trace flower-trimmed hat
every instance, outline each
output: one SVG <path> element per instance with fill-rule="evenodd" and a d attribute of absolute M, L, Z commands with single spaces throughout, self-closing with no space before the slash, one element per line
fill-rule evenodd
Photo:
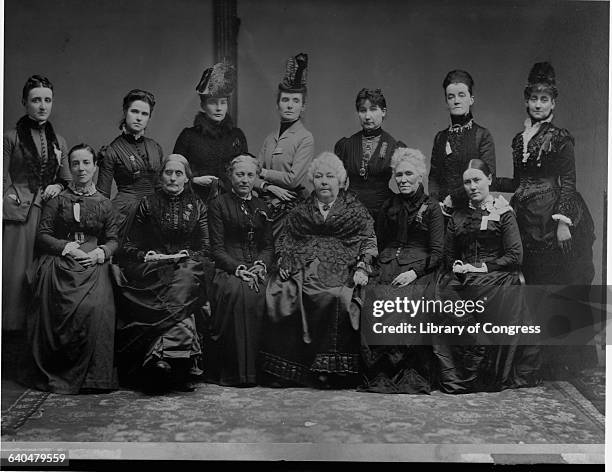
<path fill-rule="evenodd" d="M 212 67 L 206 69 L 196 87 L 196 90 L 198 94 L 216 98 L 227 97 L 231 96 L 234 90 L 236 81 L 236 70 L 232 65 L 224 61 L 216 64 Z"/>
<path fill-rule="evenodd" d="M 308 56 L 306 53 L 300 53 L 294 57 L 289 58 L 287 62 L 285 74 L 281 82 L 278 87 L 280 91 L 290 93 L 306 93 L 307 88 L 306 85 L 307 76 Z"/>

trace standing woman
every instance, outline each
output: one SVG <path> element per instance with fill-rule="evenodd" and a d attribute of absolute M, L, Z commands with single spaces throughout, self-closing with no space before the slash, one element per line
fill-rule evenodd
<path fill-rule="evenodd" d="M 392 173 L 390 165 L 391 157 L 398 147 L 406 147 L 403 143 L 397 141 L 388 133 L 382 129 L 382 124 L 386 116 L 387 110 L 386 100 L 381 90 L 363 88 L 357 95 L 355 104 L 362 130 L 348 138 L 341 138 L 335 145 L 334 152 L 342 161 L 347 170 L 351 190 L 356 193 L 359 199 L 369 211 L 375 221 L 382 205 L 392 194 L 389 185 Z"/>
<path fill-rule="evenodd" d="M 227 191 L 231 189 L 226 177 L 225 169 L 232 158 L 248 151 L 247 141 L 243 132 L 235 126 L 228 112 L 229 100 L 234 90 L 236 79 L 236 73 L 234 67 L 222 61 L 205 70 L 196 88 L 200 98 L 201 111 L 196 115 L 193 127 L 184 129 L 179 136 L 174 147 L 174 153 L 180 154 L 186 157 L 192 167 L 194 174 L 193 182 L 195 191 L 204 201 L 215 196 L 218 192 L 219 178 Z"/>
<path fill-rule="evenodd" d="M 306 173 L 314 155 L 314 140 L 312 135 L 304 126 L 301 120 L 301 116 L 305 109 L 307 90 L 306 83 L 307 77 L 308 55 L 303 52 L 287 61 L 286 73 L 278 88 L 277 107 L 280 118 L 279 129 L 267 136 L 260 151 L 258 158 L 262 165 L 261 173 L 255 184 L 255 188 L 263 194 L 271 212 L 271 216 L 274 220 L 273 231 L 276 238 L 280 230 L 287 211 L 294 206 L 296 197 L 308 198 L 312 189 Z"/>
<path fill-rule="evenodd" d="M 34 297 L 28 325 L 28 337 L 32 348 L 33 370 L 27 383 L 42 390 L 66 394 L 75 394 L 90 390 L 110 390 L 118 387 L 114 362 L 115 309 L 110 271 L 110 259 L 117 247 L 117 228 L 111 202 L 97 191 L 93 183 L 96 153 L 89 145 L 79 144 L 71 149 L 68 158 L 73 181 L 58 196 L 48 201 L 43 210 L 36 244 L 41 254 L 32 268 L 32 286 Z"/>
<path fill-rule="evenodd" d="M 471 159 L 479 159 L 486 163 L 494 178 L 496 161 L 494 143 L 490 131 L 474 122 L 471 110 L 475 100 L 473 93 L 474 81 L 468 72 L 461 70 L 453 70 L 448 73 L 443 82 L 443 87 L 447 106 L 450 113 L 450 126 L 435 135 L 431 158 L 431 166 L 428 185 L 429 195 L 443 203 L 446 210 L 455 207 L 463 207 L 468 203 L 463 186 L 462 174 Z"/>
<path fill-rule="evenodd" d="M 156 174 L 158 173 L 163 156 L 162 148 L 157 142 L 150 138 L 145 137 L 144 134 L 155 106 L 155 99 L 153 94 L 143 90 L 135 89 L 127 93 L 123 100 L 123 111 L 124 115 L 119 127 L 123 132 L 109 145 L 103 147 L 100 151 L 100 167 L 97 185 L 100 192 L 109 199 L 113 178 L 116 182 L 118 193 L 112 200 L 114 210 L 118 216 L 119 235 L 121 247 L 133 215 L 141 198 L 154 192 Z"/>
<path fill-rule="evenodd" d="M 527 285 L 571 285 L 576 287 L 575 296 L 587 298 L 594 273 L 592 246 L 595 238 L 592 217 L 581 195 L 576 189 L 576 175 L 574 151 L 574 139 L 569 131 L 553 124 L 553 112 L 558 94 L 554 68 L 548 63 L 535 63 L 530 72 L 524 94 L 527 115 L 523 132 L 517 134 L 512 142 L 514 179 L 500 179 L 499 191 L 515 192 L 511 202 L 516 213 L 525 253 L 523 271 Z M 545 375 L 555 377 L 570 375 L 596 363 L 594 346 L 575 346 L 570 350 L 551 346 L 544 350 Z M 570 323 L 575 330 L 587 327 L 593 322 L 591 313 L 583 310 L 573 313 Z M 544 298 L 538 308 L 540 315 L 551 315 L 555 309 L 552 305 L 545 305 L 551 300 Z"/>
<path fill-rule="evenodd" d="M 264 201 L 252 194 L 254 182 L 261 168 L 257 159 L 250 155 L 241 155 L 231 160 L 227 170 L 232 187 L 230 191 L 211 201 L 209 207 L 209 224 L 212 256 L 216 264 L 216 274 L 213 281 L 211 301 L 212 318 L 206 358 L 208 366 L 206 373 L 209 381 L 222 385 L 251 386 L 257 384 L 256 363 L 259 347 L 260 325 L 264 310 L 268 269 L 271 265 L 274 253 L 271 227 L 266 214 L 267 208 Z"/>
<path fill-rule="evenodd" d="M 36 233 L 43 203 L 56 196 L 63 190 L 71 178 L 67 161 L 67 147 L 64 138 L 54 132 L 54 128 L 48 120 L 52 110 L 53 100 L 53 86 L 48 78 L 38 75 L 28 78 L 23 88 L 22 99 L 26 114 L 17 122 L 16 128 L 4 134 L 3 163 L 3 261 L 2 329 L 6 331 L 23 330 L 25 326 L 28 298 L 26 294 L 25 277 L 26 268 L 33 262 Z"/>

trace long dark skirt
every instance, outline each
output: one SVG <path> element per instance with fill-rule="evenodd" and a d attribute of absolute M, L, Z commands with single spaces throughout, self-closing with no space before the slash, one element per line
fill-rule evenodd
<path fill-rule="evenodd" d="M 26 222 L 19 222 L 3 221 L 2 263 L 2 331 L 20 331 L 26 328 L 27 309 L 29 298 L 29 293 L 26 282 L 26 271 L 32 265 L 34 258 L 34 249 L 37 229 L 41 213 L 41 209 L 37 204 L 32 204 Z"/>
<path fill-rule="evenodd" d="M 349 386 L 358 382 L 360 341 L 358 332 L 350 321 L 350 311 L 357 308 L 353 303 L 353 288 L 345 285 L 329 286 L 320 278 L 318 272 L 319 260 L 315 259 L 310 265 L 285 281 L 281 281 L 277 274 L 272 277 L 266 292 L 266 301 L 267 311 L 264 323 L 264 336 L 261 355 L 262 369 L 266 374 L 301 385 L 319 387 L 322 377 L 327 377 L 331 374 L 343 377 L 343 386 Z"/>
<path fill-rule="evenodd" d="M 467 345 L 456 346 L 449 343 L 446 335 L 432 335 L 433 353 L 437 377 L 438 388 L 446 393 L 466 393 L 482 391 L 498 391 L 502 389 L 535 386 L 540 382 L 539 371 L 541 362 L 539 346 L 521 345 L 521 335 L 513 336 L 507 345 L 483 345 L 478 343 L 480 335 L 471 336 L 464 334 Z M 520 285 L 518 274 L 499 271 L 488 273 L 471 273 L 459 277 L 451 272 L 443 274 L 437 285 L 439 300 L 486 300 L 486 310 L 481 314 L 465 315 L 461 318 L 456 318 L 454 314 L 447 315 L 449 323 L 460 323 L 466 326 L 479 322 L 483 324 L 489 322 L 497 324 L 525 326 L 531 324 L 531 317 L 524 298 L 517 295 L 520 291 L 509 287 Z"/>
<path fill-rule="evenodd" d="M 432 386 L 432 349 L 425 339 L 418 345 L 369 345 L 366 339 L 362 334 L 363 385 L 358 390 L 379 393 L 430 393 Z M 408 267 L 402 267 L 395 259 L 387 263 L 381 264 L 379 277 L 366 286 L 364 301 L 364 305 L 370 304 L 375 300 L 395 300 L 397 296 L 401 299 L 415 300 L 432 298 L 435 294 L 435 273 L 430 273 L 418 278 L 408 285 L 400 288 L 391 286 L 391 282 L 400 274 L 408 270 Z M 418 315 L 421 322 L 423 315 Z"/>
<path fill-rule="evenodd" d="M 85 268 L 71 257 L 43 255 L 36 262 L 30 275 L 34 298 L 34 302 L 28 325 L 28 335 L 32 350 L 33 372 L 28 372 L 26 382 L 40 389 L 65 394 L 76 394 L 83 389 L 94 389 L 109 390 L 117 387 L 117 379 L 113 361 L 114 351 L 115 308 L 108 262 Z"/>
<path fill-rule="evenodd" d="M 210 270 L 207 263 L 189 259 L 178 262 L 162 261 L 143 263 L 127 267 L 122 271 L 115 265 L 113 271 L 117 288 L 118 317 L 117 332 L 117 352 L 122 382 L 131 381 L 133 375 L 151 359 L 151 355 L 155 353 L 159 356 L 171 358 L 186 358 L 200 355 L 199 342 L 193 335 L 192 323 L 202 317 L 202 308 L 207 300 L 206 272 Z"/>
<path fill-rule="evenodd" d="M 209 381 L 223 385 L 233 386 L 240 385 L 255 385 L 257 381 L 257 354 L 258 356 L 262 316 L 264 311 L 266 282 L 260 285 L 258 292 L 249 288 L 248 284 L 234 275 L 221 270 L 217 269 L 213 284 L 211 299 L 211 310 L 210 339 L 207 345 L 206 368 L 206 376 Z"/>

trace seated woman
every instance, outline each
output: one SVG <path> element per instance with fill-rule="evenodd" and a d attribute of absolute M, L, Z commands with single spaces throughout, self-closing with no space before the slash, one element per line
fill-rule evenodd
<path fill-rule="evenodd" d="M 253 386 L 257 383 L 256 360 L 259 348 L 260 324 L 264 309 L 267 268 L 272 264 L 273 252 L 272 229 L 266 214 L 267 207 L 263 201 L 252 194 L 253 185 L 261 168 L 257 159 L 250 155 L 239 155 L 229 163 L 228 174 L 233 190 L 211 201 L 209 211 L 209 221 L 212 255 L 216 264 L 216 274 L 214 278 L 211 299 L 212 316 L 209 342 L 207 346 L 207 380 L 222 385 Z"/>
<path fill-rule="evenodd" d="M 519 267 L 522 261 L 523 251 L 516 218 L 512 209 L 502 197 L 495 198 L 488 192 L 492 179 L 491 170 L 483 160 L 472 159 L 463 173 L 464 186 L 469 200 L 468 207 L 455 209 L 447 227 L 445 246 L 445 259 L 448 272 L 442 276 L 439 286 L 441 299 L 484 300 L 485 311 L 469 315 L 456 312 L 446 316 L 454 322 L 465 325 L 490 322 L 496 325 L 515 325 L 526 326 L 530 324 L 530 316 L 524 299 L 513 285 L 520 285 Z M 437 363 L 440 389 L 447 393 L 466 393 L 478 391 L 494 391 L 510 388 L 533 386 L 538 383 L 539 351 L 536 346 L 521 345 L 521 335 L 515 335 L 504 346 L 490 345 L 478 345 L 478 335 L 462 346 L 452 346 L 442 338 L 434 339 L 434 357 Z"/>
<path fill-rule="evenodd" d="M 388 133 L 381 128 L 387 113 L 387 106 L 385 97 L 380 89 L 373 90 L 364 88 L 357 94 L 355 105 L 362 130 L 348 138 L 342 138 L 335 144 L 334 153 L 339 156 L 347 170 L 351 190 L 355 192 L 360 200 L 370 212 L 375 220 L 382 205 L 393 194 L 389 186 L 391 177 L 390 159 L 396 149 L 404 144 L 396 140 Z"/>
<path fill-rule="evenodd" d="M 117 247 L 117 230 L 111 202 L 97 191 L 92 181 L 96 167 L 96 153 L 89 145 L 80 144 L 69 150 L 68 159 L 72 181 L 58 196 L 48 201 L 43 210 L 38 232 L 37 245 L 40 255 L 29 274 L 34 296 L 28 323 L 28 334 L 31 347 L 33 371 L 27 371 L 25 382 L 38 388 L 56 393 L 73 394 L 93 390 L 111 390 L 117 387 L 116 373 L 113 360 L 114 352 L 115 309 L 108 261 Z"/>
<path fill-rule="evenodd" d="M 189 183 L 192 176 L 189 164 L 183 156 L 171 153 L 162 163 L 159 177 L 162 188 L 141 200 L 119 261 L 122 271 L 114 271 L 118 290 L 118 315 L 117 338 L 120 374 L 128 381 L 145 381 L 145 388 L 162 391 L 171 388 L 181 391 L 195 390 L 190 377 L 203 373 L 197 364 L 201 353 L 201 346 L 196 327 L 196 317 L 200 318 L 202 308 L 207 300 L 207 275 L 212 269 L 208 258 L 209 244 L 206 206 L 191 190 Z"/>
<path fill-rule="evenodd" d="M 346 171 L 339 158 L 328 151 L 314 159 L 307 174 L 315 189 L 310 198 L 297 206 L 288 214 L 277 251 L 279 257 L 279 272 L 272 277 L 266 292 L 267 313 L 262 352 L 262 369 L 271 385 L 297 384 L 324 388 L 348 386 L 357 382 L 360 344 L 358 329 L 359 308 L 354 299 L 355 286 L 367 285 L 371 259 L 377 255 L 374 223 L 367 209 L 360 203 L 355 194 L 340 190 L 346 184 Z"/>
<path fill-rule="evenodd" d="M 435 272 L 442 259 L 444 240 L 444 218 L 438 202 L 424 193 L 422 182 L 426 172 L 425 157 L 419 150 L 404 148 L 398 148 L 393 154 L 390 165 L 400 193 L 393 196 L 382 205 L 377 222 L 378 245 L 381 251 L 378 261 L 380 273 L 374 284 L 367 286 L 364 305 L 375 300 L 393 300 L 397 297 L 418 300 L 423 297 L 432 298 L 435 294 Z M 363 342 L 362 351 L 365 368 L 365 383 L 360 389 L 364 391 L 386 393 L 429 393 L 431 388 L 430 362 L 431 348 L 425 345 L 419 346 L 400 345 L 394 346 L 367 346 L 366 336 L 362 336 Z"/>

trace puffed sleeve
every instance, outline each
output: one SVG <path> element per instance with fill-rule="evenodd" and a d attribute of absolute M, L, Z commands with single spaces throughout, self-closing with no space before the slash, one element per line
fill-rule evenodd
<path fill-rule="evenodd" d="M 429 204 L 426 215 L 428 223 L 429 245 L 430 254 L 428 259 L 418 266 L 413 268 L 418 277 L 434 270 L 438 267 L 443 257 L 444 241 L 444 217 L 439 205 L 434 201 Z"/>
<path fill-rule="evenodd" d="M 580 216 L 580 210 L 577 199 L 576 186 L 576 178 L 574 148 L 574 141 L 572 137 L 568 132 L 564 132 L 561 138 L 556 157 L 557 170 L 559 175 L 560 193 L 559 198 L 554 213 L 561 215 L 569 219 L 574 226 L 579 224 Z"/>
<path fill-rule="evenodd" d="M 199 212 L 198 223 L 194 232 L 194 237 L 192 243 L 192 248 L 199 248 L 191 254 L 192 258 L 199 259 L 208 257 L 210 250 L 209 230 L 208 219 L 208 213 L 206 205 L 199 199 L 197 199 L 196 204 Z"/>
<path fill-rule="evenodd" d="M 97 190 L 103 195 L 108 198 L 110 197 L 116 162 L 115 158 L 115 154 L 109 146 L 103 146 L 98 155 L 98 164 L 99 168 L 98 175 L 98 179 L 96 185 Z"/>
<path fill-rule="evenodd" d="M 240 263 L 228 253 L 225 247 L 225 228 L 223 219 L 221 203 L 222 198 L 216 198 L 211 201 L 208 208 L 208 219 L 211 254 L 215 262 L 217 267 L 233 275 Z"/>
<path fill-rule="evenodd" d="M 339 140 L 336 143 L 334 147 L 334 154 L 340 158 L 346 168 L 347 164 L 346 162 L 346 158 L 345 145 L 348 139 L 344 137 Z"/>
<path fill-rule="evenodd" d="M 98 246 L 105 252 L 105 260 L 107 260 L 114 254 L 118 247 L 118 227 L 111 203 L 108 200 L 104 202 L 104 217 L 105 217 L 103 234 L 104 244 Z"/>
<path fill-rule="evenodd" d="M 509 270 L 517 268 L 522 263 L 523 253 L 523 249 L 517 221 L 513 211 L 507 211 L 500 216 L 500 222 L 502 229 L 502 233 L 503 255 L 492 261 L 486 261 L 488 271 L 499 270 Z"/>
<path fill-rule="evenodd" d="M 492 177 L 495 178 L 496 174 L 496 162 L 495 147 L 492 135 L 488 129 L 483 128 L 481 134 L 478 145 L 479 151 L 479 158 L 485 162 L 488 166 L 492 174 Z"/>
<path fill-rule="evenodd" d="M 445 145 L 442 132 L 439 132 L 434 139 L 434 143 L 431 154 L 430 170 L 428 180 L 428 194 L 435 200 L 441 201 L 439 199 L 447 197 L 439 195 L 441 176 L 440 174 L 443 168 L 443 161 L 445 154 Z"/>
<path fill-rule="evenodd" d="M 59 184 L 67 188 L 68 183 L 72 181 L 72 176 L 70 172 L 70 168 L 68 160 L 68 149 L 67 144 L 64 138 L 58 135 L 57 137 L 60 151 L 61 153 L 60 165 L 57 174 L 55 183 Z"/>
<path fill-rule="evenodd" d="M 176 154 L 181 154 L 189 160 L 191 156 L 190 155 L 189 150 L 190 146 L 189 145 L 188 130 L 186 127 L 178 136 L 174 146 L 173 153 Z"/>
<path fill-rule="evenodd" d="M 280 171 L 269 169 L 265 169 L 265 180 L 275 185 L 291 190 L 295 189 L 305 182 L 308 169 L 313 157 L 314 151 L 314 139 L 311 133 L 307 133 L 300 141 L 297 146 L 291 163 L 291 167 L 289 171 Z"/>
<path fill-rule="evenodd" d="M 147 228 L 150 222 L 150 205 L 148 197 L 143 197 L 140 202 L 124 243 L 123 251 L 128 258 L 133 261 L 143 262 L 146 252 L 152 248 L 145 247 L 146 241 Z"/>
<path fill-rule="evenodd" d="M 248 152 L 248 145 L 246 137 L 241 129 L 237 128 L 236 127 L 236 131 L 239 142 L 239 147 L 237 150 L 237 154 L 242 154 Z"/>
<path fill-rule="evenodd" d="M 55 228 L 60 206 L 60 201 L 63 197 L 60 195 L 49 200 L 44 206 L 38 228 L 37 239 L 36 243 L 38 249 L 43 253 L 54 255 L 61 255 L 66 245 L 70 241 L 63 239 L 55 238 Z"/>

